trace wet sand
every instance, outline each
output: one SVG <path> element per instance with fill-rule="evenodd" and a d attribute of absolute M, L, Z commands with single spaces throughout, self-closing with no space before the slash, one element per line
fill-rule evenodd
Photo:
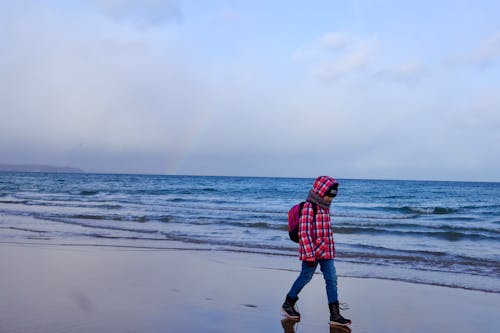
<path fill-rule="evenodd" d="M 281 321 L 280 307 L 285 294 L 298 273 L 291 271 L 273 269 L 277 260 L 297 260 L 287 257 L 282 257 L 213 251 L 137 249 L 110 247 L 0 244 L 0 332 L 221 332 L 321 332 L 347 332 L 328 325 L 328 311 L 322 276 L 318 273 L 300 295 L 299 308 L 303 318 L 299 324 Z M 427 332 L 474 332 L 489 333 L 498 332 L 500 301 L 500 295 L 489 293 L 385 280 L 349 278 L 339 277 L 339 292 L 341 301 L 348 302 L 350 309 L 342 313 L 353 321 L 352 332 Z"/>

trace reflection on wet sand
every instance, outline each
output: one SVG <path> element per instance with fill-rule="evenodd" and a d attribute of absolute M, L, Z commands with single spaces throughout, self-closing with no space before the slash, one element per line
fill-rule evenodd
<path fill-rule="evenodd" d="M 281 323 L 284 330 L 284 333 L 295 333 L 295 328 L 298 324 L 300 321 L 300 320 L 288 318 L 285 318 L 281 320 Z"/>
<path fill-rule="evenodd" d="M 289 318 L 285 318 L 281 320 L 282 328 L 283 326 L 284 333 L 295 333 L 297 328 L 300 321 L 300 320 L 293 319 Z M 329 333 L 351 333 L 352 331 L 349 327 L 343 326 L 333 325 L 329 325 Z"/>
<path fill-rule="evenodd" d="M 348 327 L 346 326 L 330 325 L 330 333 L 349 333 L 353 331 Z"/>

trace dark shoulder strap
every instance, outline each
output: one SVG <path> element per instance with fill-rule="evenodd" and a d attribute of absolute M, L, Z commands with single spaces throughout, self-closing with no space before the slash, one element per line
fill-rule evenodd
<path fill-rule="evenodd" d="M 306 201 L 311 204 L 313 208 L 313 224 L 316 220 L 317 208 L 317 206 L 316 204 L 309 201 Z M 305 203 L 306 202 L 301 202 L 300 204 L 300 208 L 299 213 L 300 211 L 300 217 L 302 214 L 302 210 Z"/>
<path fill-rule="evenodd" d="M 316 219 L 317 209 L 317 205 L 313 203 L 311 203 L 313 207 L 313 221 L 314 223 Z"/>

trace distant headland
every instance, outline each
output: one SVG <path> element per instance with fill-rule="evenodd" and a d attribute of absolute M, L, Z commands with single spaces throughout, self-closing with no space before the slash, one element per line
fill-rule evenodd
<path fill-rule="evenodd" d="M 43 172 L 66 173 L 79 173 L 84 172 L 82 169 L 70 167 L 65 167 L 48 165 L 32 164 L 0 164 L 0 172 Z"/>

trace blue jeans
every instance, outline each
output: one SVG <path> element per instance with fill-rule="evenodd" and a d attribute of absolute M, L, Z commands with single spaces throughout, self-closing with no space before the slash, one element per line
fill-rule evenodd
<path fill-rule="evenodd" d="M 288 296 L 293 299 L 297 299 L 300 292 L 307 283 L 309 283 L 313 276 L 317 266 L 317 262 L 320 265 L 326 285 L 326 290 L 328 299 L 328 303 L 338 302 L 337 281 L 336 271 L 333 259 L 321 259 L 316 261 L 316 265 L 313 267 L 309 267 L 305 261 L 302 262 L 302 269 L 300 274 L 293 284 L 290 291 L 289 290 Z"/>

